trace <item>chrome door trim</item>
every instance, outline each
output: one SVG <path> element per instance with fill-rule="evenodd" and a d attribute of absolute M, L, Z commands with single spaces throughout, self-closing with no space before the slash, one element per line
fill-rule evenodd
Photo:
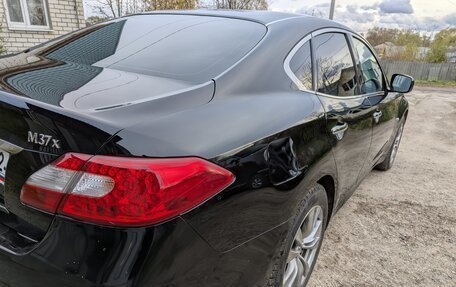
<path fill-rule="evenodd" d="M 347 123 L 343 123 L 335 126 L 331 129 L 332 134 L 336 136 L 337 140 L 341 141 L 343 137 L 348 128 L 348 124 Z"/>

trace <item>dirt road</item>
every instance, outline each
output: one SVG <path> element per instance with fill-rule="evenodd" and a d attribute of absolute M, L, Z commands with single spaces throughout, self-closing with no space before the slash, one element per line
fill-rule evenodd
<path fill-rule="evenodd" d="M 321 252 L 309 285 L 310 287 L 323 286 L 456 286 L 456 89 L 446 88 L 417 88 L 407 97 L 410 103 L 409 116 L 394 167 L 388 172 L 373 171 L 364 181 L 352 197 L 333 219 L 328 228 Z"/>

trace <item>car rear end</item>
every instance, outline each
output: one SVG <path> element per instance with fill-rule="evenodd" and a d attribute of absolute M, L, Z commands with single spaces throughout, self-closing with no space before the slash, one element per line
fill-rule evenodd
<path fill-rule="evenodd" d="M 184 254 L 194 252 L 208 260 L 216 254 L 179 216 L 202 203 L 234 182 L 234 176 L 228 171 L 208 161 L 195 157 L 173 158 L 146 158 L 130 156 L 97 156 L 98 152 L 105 154 L 104 145 L 115 133 L 107 127 L 100 128 L 64 114 L 62 109 L 55 108 L 7 93 L 0 92 L 0 198 L 0 283 L 9 286 L 129 286 L 140 280 L 139 272 L 145 266 L 155 266 L 149 274 L 155 274 L 153 281 L 166 285 L 170 277 L 168 272 L 191 262 Z"/>
<path fill-rule="evenodd" d="M 64 115 L 52 110 L 58 110 L 49 107 L 45 108 L 39 103 L 5 92 L 0 92 L 0 239 L 0 282 L 7 286 L 60 286 L 67 284 L 71 286 L 81 286 L 83 275 L 71 279 L 72 269 L 80 263 L 82 258 L 73 255 L 83 245 L 89 241 L 79 236 L 67 237 L 71 234 L 75 235 L 72 227 L 55 218 L 55 214 L 29 205 L 25 205 L 21 200 L 21 193 L 29 177 L 49 165 L 71 149 L 88 154 L 94 154 L 110 136 L 110 133 L 94 127 L 87 123 Z"/>
<path fill-rule="evenodd" d="M 91 154 L 95 153 L 110 136 L 110 132 L 100 130 L 83 121 L 65 116 L 52 110 L 58 109 L 45 109 L 39 103 L 33 104 L 20 97 L 4 92 L 0 92 L 0 212 L 2 235 L 9 234 L 2 242 L 4 246 L 9 248 L 13 254 L 21 254 L 30 251 L 37 243 L 43 239 L 53 219 L 53 213 L 40 212 L 21 203 L 20 196 L 24 184 L 31 175 L 55 160 L 61 155 L 70 150 L 76 149 L 81 152 Z"/>
<path fill-rule="evenodd" d="M 131 140 L 146 149 L 146 153 L 130 152 L 117 143 L 123 140 L 129 128 L 140 123 L 150 123 L 181 111 L 205 105 L 213 98 L 215 90 L 214 78 L 245 56 L 266 34 L 265 26 L 254 22 L 220 17 L 161 15 L 144 15 L 124 18 L 87 28 L 22 53 L 1 59 L 7 68 L 0 71 L 0 286 L 200 286 L 206 282 L 219 286 L 239 281 L 236 272 L 235 258 L 245 258 L 243 250 L 222 255 L 212 247 L 180 216 L 200 206 L 233 183 L 235 179 L 231 172 L 196 155 L 154 158 L 155 150 L 133 131 Z M 181 52 L 184 39 L 191 56 Z M 264 277 L 263 271 L 259 273 L 246 281 Z M 207 38 L 218 45 L 207 45 Z"/>

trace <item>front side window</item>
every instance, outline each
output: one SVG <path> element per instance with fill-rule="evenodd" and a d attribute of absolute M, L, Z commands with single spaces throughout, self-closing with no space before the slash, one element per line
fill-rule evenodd
<path fill-rule="evenodd" d="M 364 43 L 357 39 L 353 37 L 353 42 L 355 49 L 358 54 L 361 73 L 360 81 L 361 83 L 361 94 L 367 94 L 376 92 L 383 91 L 383 79 L 382 72 L 379 65 L 377 60 L 371 51 Z"/>
<path fill-rule="evenodd" d="M 317 91 L 325 94 L 344 97 L 345 96 L 354 96 L 357 89 L 356 72 L 352 56 L 345 35 L 340 33 L 327 33 L 315 37 L 311 40 L 316 52 L 317 76 Z"/>
<path fill-rule="evenodd" d="M 9 27 L 15 29 L 48 29 L 49 25 L 45 0 L 6 0 L 8 17 Z"/>
<path fill-rule="evenodd" d="M 312 90 L 312 70 L 311 51 L 310 42 L 306 42 L 305 44 L 300 47 L 293 57 L 290 62 L 290 68 L 296 77 L 302 84 L 305 89 Z"/>

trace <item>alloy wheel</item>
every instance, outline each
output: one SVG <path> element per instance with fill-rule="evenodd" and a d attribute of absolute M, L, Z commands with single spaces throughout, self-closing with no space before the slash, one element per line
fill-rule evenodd
<path fill-rule="evenodd" d="M 283 287 L 300 287 L 304 285 L 310 275 L 311 269 L 316 259 L 319 246 L 321 245 L 323 230 L 324 215 L 323 210 L 320 206 L 314 206 L 306 215 L 302 223 L 295 236 L 288 256 L 283 279 Z"/>

